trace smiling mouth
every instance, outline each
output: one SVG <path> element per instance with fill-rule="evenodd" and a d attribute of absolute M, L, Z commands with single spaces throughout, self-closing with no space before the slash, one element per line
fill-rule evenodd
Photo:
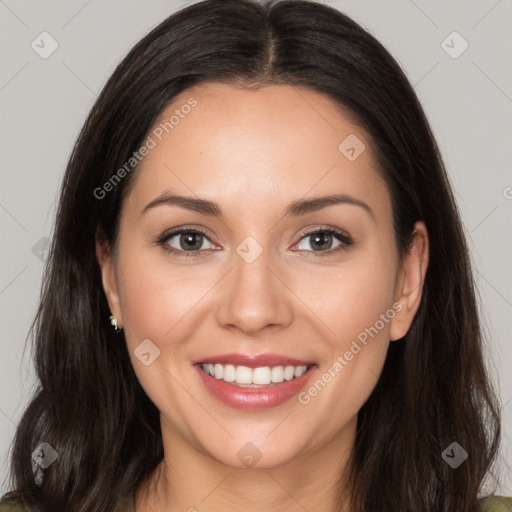
<path fill-rule="evenodd" d="M 214 364 L 199 363 L 199 366 L 205 374 L 238 387 L 255 388 L 272 387 L 284 382 L 291 381 L 304 375 L 313 365 L 291 366 L 265 366 L 253 368 L 241 365 L 223 364 L 218 363 Z"/>

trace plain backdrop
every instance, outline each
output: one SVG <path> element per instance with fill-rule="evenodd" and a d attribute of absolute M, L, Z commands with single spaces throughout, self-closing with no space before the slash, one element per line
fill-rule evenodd
<path fill-rule="evenodd" d="M 155 25 L 188 2 L 156 0 L 0 0 L 0 39 L 1 50 L 0 85 L 1 128 L 0 228 L 1 250 L 0 283 L 0 495 L 7 491 L 7 458 L 17 422 L 28 401 L 35 381 L 29 349 L 24 353 L 25 339 L 37 307 L 46 241 L 52 229 L 59 186 L 74 140 L 101 87 L 128 50 Z M 512 2 L 508 0 L 357 0 L 324 2 L 355 18 L 381 41 L 404 68 L 423 105 L 441 149 L 456 194 L 474 260 L 485 325 L 491 337 L 486 356 L 500 391 L 503 410 L 503 438 L 501 452 L 503 486 L 499 494 L 512 495 L 512 442 L 512 285 L 512 171 L 512 70 L 509 59 L 512 52 Z"/>

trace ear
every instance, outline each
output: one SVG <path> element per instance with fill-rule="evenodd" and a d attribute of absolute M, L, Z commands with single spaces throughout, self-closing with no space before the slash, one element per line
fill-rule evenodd
<path fill-rule="evenodd" d="M 411 325 L 420 304 L 425 277 L 429 259 L 429 247 L 428 234 L 424 222 L 417 222 L 414 227 L 412 242 L 408 251 L 403 254 L 401 265 L 398 276 L 395 291 L 395 302 L 401 305 L 396 308 L 397 313 L 390 323 L 390 340 L 397 340 L 405 336 Z"/>
<path fill-rule="evenodd" d="M 97 238 L 96 245 L 96 256 L 100 267 L 103 289 L 108 302 L 111 313 L 117 318 L 119 327 L 123 327 L 123 323 L 115 271 L 115 264 L 110 245 L 105 241 Z"/>

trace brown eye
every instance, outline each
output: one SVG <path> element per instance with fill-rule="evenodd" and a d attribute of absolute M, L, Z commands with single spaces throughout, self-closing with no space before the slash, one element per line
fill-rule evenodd
<path fill-rule="evenodd" d="M 194 232 L 188 232 L 175 236 L 179 236 L 178 240 L 179 245 L 185 250 L 200 250 L 203 244 L 202 234 Z"/>
<path fill-rule="evenodd" d="M 179 256 L 199 256 L 203 254 L 203 251 L 207 251 L 208 247 L 205 243 L 207 241 L 214 247 L 205 233 L 195 229 L 182 229 L 171 232 L 167 232 L 158 240 L 158 244 L 162 246 L 167 251 L 175 254 Z"/>
<path fill-rule="evenodd" d="M 352 241 L 346 233 L 330 228 L 328 229 L 319 229 L 308 233 L 303 236 L 299 244 L 303 243 L 303 247 L 299 247 L 299 250 L 304 250 L 319 253 L 331 253 L 343 249 L 347 249 L 352 243 Z M 307 240 L 307 244 L 302 242 Z"/>

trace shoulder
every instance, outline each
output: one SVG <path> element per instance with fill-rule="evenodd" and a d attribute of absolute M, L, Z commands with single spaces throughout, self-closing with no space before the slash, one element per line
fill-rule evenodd
<path fill-rule="evenodd" d="M 0 502 L 0 512 L 33 512 L 35 509 L 16 500 L 6 500 L 2 499 Z"/>
<path fill-rule="evenodd" d="M 482 500 L 482 512 L 512 512 L 512 497 L 491 496 Z"/>

